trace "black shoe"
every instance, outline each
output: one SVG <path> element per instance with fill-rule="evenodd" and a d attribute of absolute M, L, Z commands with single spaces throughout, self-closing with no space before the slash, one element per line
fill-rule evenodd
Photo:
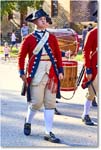
<path fill-rule="evenodd" d="M 94 97 L 94 100 L 92 102 L 92 106 L 97 107 L 97 103 Z"/>
<path fill-rule="evenodd" d="M 29 123 L 25 123 L 24 126 L 24 134 L 27 136 L 31 134 L 31 124 Z"/>
<path fill-rule="evenodd" d="M 92 122 L 89 116 L 90 115 L 85 115 L 84 119 L 83 117 L 82 120 L 86 125 L 94 125 L 94 122 Z"/>
<path fill-rule="evenodd" d="M 55 137 L 55 135 L 51 132 L 50 131 L 49 136 L 47 133 L 44 137 L 44 140 L 49 141 L 55 143 L 60 143 L 60 139 Z"/>
<path fill-rule="evenodd" d="M 55 114 L 57 115 L 61 115 L 61 114 L 55 107 Z"/>

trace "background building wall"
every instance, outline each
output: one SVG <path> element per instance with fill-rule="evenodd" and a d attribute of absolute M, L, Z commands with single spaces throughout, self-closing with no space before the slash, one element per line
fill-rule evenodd
<path fill-rule="evenodd" d="M 68 0 L 58 0 L 58 15 L 54 17 L 52 17 L 53 25 L 51 25 L 51 27 L 56 28 L 63 28 L 65 24 L 66 25 L 69 26 L 70 16 L 70 0 L 66 1 Z M 45 0 L 43 5 L 43 9 L 51 16 L 51 1 L 49 1 Z"/>
<path fill-rule="evenodd" d="M 53 24 L 49 26 L 51 27 L 49 28 L 59 28 L 70 27 L 77 31 L 80 35 L 84 24 L 85 22 L 87 26 L 87 22 L 93 21 L 93 23 L 95 19 L 92 15 L 96 8 L 98 8 L 98 1 L 96 0 L 56 0 L 58 3 L 58 15 L 52 17 L 51 15 L 52 13 L 52 9 L 51 4 L 52 0 L 44 0 L 44 2 L 42 8 L 50 15 L 52 19 Z M 17 31 L 17 35 L 20 35 L 20 27 L 16 25 L 19 25 L 20 17 L 20 16 L 19 12 L 15 12 L 14 10 L 13 15 L 14 19 L 12 20 L 8 20 L 8 16 L 4 16 L 2 20 L 1 21 L 1 31 L 4 38 L 6 38 L 7 37 L 9 33 L 11 33 L 13 29 Z M 35 27 L 32 23 L 28 23 L 29 28 L 31 33 L 35 28 Z M 33 8 L 28 7 L 28 11 L 27 14 L 29 14 L 35 10 Z M 83 24 L 81 23 L 84 22 Z"/>
<path fill-rule="evenodd" d="M 94 16 L 93 18 L 92 14 L 96 8 L 97 6 L 97 0 L 92 0 L 94 1 L 90 0 L 55 0 L 58 1 L 58 15 L 54 17 L 52 17 L 53 22 L 53 26 L 52 24 L 51 27 L 62 28 L 65 26 L 69 27 L 72 25 L 70 24 L 75 24 L 81 22 L 95 21 L 94 20 Z M 43 4 L 43 10 L 44 8 L 46 12 L 51 16 L 51 2 L 52 0 L 49 1 L 45 0 Z"/>
<path fill-rule="evenodd" d="M 83 0 L 74 0 L 70 2 L 70 18 L 71 22 L 82 22 L 93 21 L 93 19 L 92 15 L 95 10 L 97 6 L 97 1 Z"/>

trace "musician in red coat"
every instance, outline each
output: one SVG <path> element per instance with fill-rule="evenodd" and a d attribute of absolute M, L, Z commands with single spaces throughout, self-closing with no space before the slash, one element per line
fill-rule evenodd
<path fill-rule="evenodd" d="M 21 79 L 26 83 L 27 89 L 27 99 L 29 103 L 28 107 L 28 111 L 26 119 L 24 126 L 24 134 L 26 135 L 30 135 L 31 131 L 31 125 L 32 119 L 38 109 L 39 110 L 44 104 L 44 110 L 45 130 L 45 134 L 44 139 L 49 141 L 52 142 L 59 143 L 60 139 L 56 138 L 54 134 L 52 132 L 52 128 L 54 112 L 55 107 L 56 103 L 56 95 L 58 88 L 59 80 L 63 79 L 63 70 L 61 53 L 55 36 L 49 33 L 46 29 L 46 19 L 48 15 L 43 9 L 37 10 L 39 11 L 34 12 L 27 17 L 26 16 L 26 21 L 28 21 L 34 23 L 37 27 L 37 29 L 32 33 L 27 36 L 22 42 L 18 58 L 18 65 Z M 28 54 L 29 62 L 27 68 L 27 76 L 24 71 L 25 63 L 25 59 Z"/>
<path fill-rule="evenodd" d="M 88 90 L 86 97 L 87 98 L 84 105 L 84 109 L 82 117 L 82 119 L 85 123 L 87 125 L 94 125 L 94 123 L 89 116 L 90 107 L 92 102 L 93 101 L 95 96 L 97 96 L 98 89 L 97 84 L 98 86 L 97 79 L 97 54 L 98 42 L 97 44 L 98 40 L 97 38 L 98 36 L 98 30 L 96 26 L 95 28 L 88 32 L 87 36 L 85 40 L 83 53 L 84 59 L 85 72 L 84 77 L 82 84 L 83 89 L 84 88 L 87 88 Z M 94 16 L 97 15 L 97 10 L 94 14 Z"/>

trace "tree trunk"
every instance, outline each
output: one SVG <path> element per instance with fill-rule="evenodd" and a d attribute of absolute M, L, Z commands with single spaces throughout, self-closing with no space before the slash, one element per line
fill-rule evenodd
<path fill-rule="evenodd" d="M 25 20 L 27 13 L 27 7 L 26 10 L 22 12 L 21 10 L 20 13 L 20 26 L 22 26 L 22 25 L 25 21 Z"/>

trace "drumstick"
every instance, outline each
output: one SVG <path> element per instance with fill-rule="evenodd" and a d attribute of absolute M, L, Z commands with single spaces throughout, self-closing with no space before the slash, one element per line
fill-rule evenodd
<path fill-rule="evenodd" d="M 95 95 L 96 95 L 96 91 L 92 82 L 90 83 Z"/>
<path fill-rule="evenodd" d="M 83 76 L 85 69 L 84 64 L 83 66 L 80 73 L 78 78 L 77 81 L 77 86 L 79 86 Z"/>

